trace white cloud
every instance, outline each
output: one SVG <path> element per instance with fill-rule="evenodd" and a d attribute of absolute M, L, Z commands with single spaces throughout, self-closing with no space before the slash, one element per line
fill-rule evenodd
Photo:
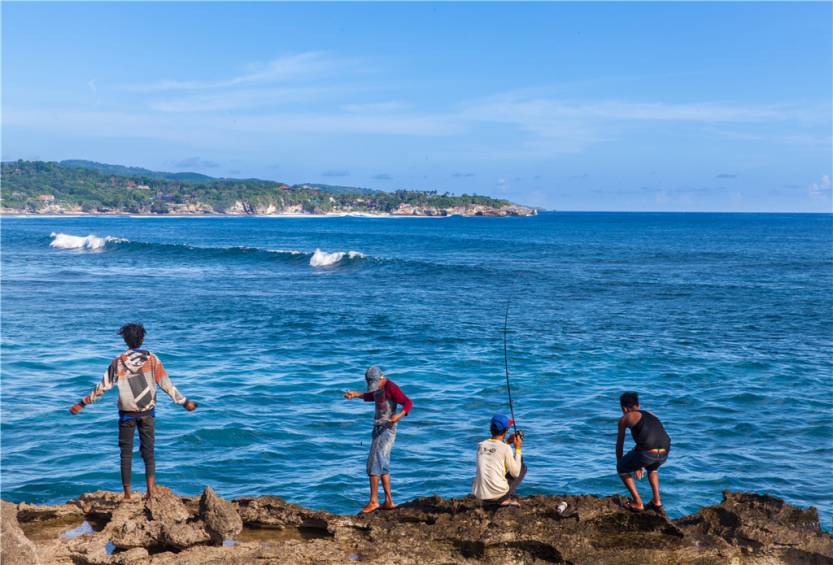
<path fill-rule="evenodd" d="M 832 189 L 831 178 L 829 175 L 822 175 L 819 180 L 810 184 L 807 190 L 811 198 L 830 198 Z"/>
<path fill-rule="evenodd" d="M 235 76 L 224 79 L 214 80 L 164 80 L 143 84 L 129 85 L 124 89 L 139 92 L 188 91 L 217 89 L 258 84 L 266 84 L 319 74 L 343 66 L 346 62 L 331 58 L 320 52 L 307 52 L 283 56 L 274 59 L 265 64 L 259 63 L 247 65 L 244 72 Z"/>
<path fill-rule="evenodd" d="M 231 91 L 215 91 L 171 98 L 151 100 L 148 104 L 148 108 L 161 112 L 212 112 L 244 108 L 248 110 L 268 106 L 305 101 L 321 97 L 329 90 L 325 87 L 292 87 L 288 88 L 275 88 L 243 89 Z"/>
<path fill-rule="evenodd" d="M 822 108 L 781 104 L 761 105 L 739 105 L 708 103 L 682 103 L 614 101 L 579 102 L 551 97 L 537 96 L 526 90 L 497 95 L 465 104 L 459 115 L 466 122 L 508 125 L 527 135 L 526 139 L 503 152 L 503 156 L 511 158 L 542 157 L 556 153 L 577 153 L 596 143 L 621 138 L 628 128 L 641 123 L 679 123 L 700 124 L 712 129 L 727 124 L 738 126 L 779 123 L 798 124 L 821 124 L 829 122 L 829 112 Z M 806 136 L 782 132 L 783 140 L 789 143 L 829 143 L 830 139 L 810 139 Z"/>
<path fill-rule="evenodd" d="M 2 119 L 4 126 L 15 126 L 50 133 L 58 133 L 109 138 L 147 138 L 191 142 L 218 147 L 240 143 L 240 137 L 229 138 L 235 134 L 250 136 L 257 133 L 261 137 L 248 139 L 251 143 L 262 142 L 273 137 L 283 137 L 289 134 L 333 135 L 340 134 L 398 135 L 411 136 L 443 136 L 461 133 L 459 125 L 441 115 L 413 114 L 378 115 L 374 114 L 302 113 L 273 113 L 233 116 L 210 114 L 139 113 L 94 111 L 67 111 L 60 109 L 26 109 L 4 108 Z"/>

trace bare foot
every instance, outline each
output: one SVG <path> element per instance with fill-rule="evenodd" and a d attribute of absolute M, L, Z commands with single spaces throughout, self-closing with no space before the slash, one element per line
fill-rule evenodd
<path fill-rule="evenodd" d="M 517 501 L 513 499 L 508 499 L 500 503 L 500 506 L 513 507 L 520 507 L 520 503 Z"/>
<path fill-rule="evenodd" d="M 392 510 L 396 508 L 396 506 L 392 501 L 388 501 L 384 503 L 384 504 L 381 508 L 385 510 Z"/>
<path fill-rule="evenodd" d="M 633 501 L 628 500 L 624 505 L 625 508 L 631 511 L 636 512 L 640 512 L 644 510 L 644 505 L 642 504 L 638 504 L 638 505 Z"/>
<path fill-rule="evenodd" d="M 378 509 L 380 506 L 378 502 L 370 501 L 360 512 L 361 514 L 365 514 L 370 513 Z"/>

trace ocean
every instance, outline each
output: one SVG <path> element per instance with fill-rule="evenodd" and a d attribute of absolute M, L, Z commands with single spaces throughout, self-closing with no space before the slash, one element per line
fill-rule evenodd
<path fill-rule="evenodd" d="M 364 370 L 375 363 L 414 400 L 413 412 L 401 422 L 391 464 L 395 501 L 436 494 L 456 498 L 469 493 L 478 441 L 487 437 L 490 416 L 508 411 L 504 371 L 503 326 L 508 301 L 508 356 L 517 421 L 526 434 L 524 453 L 529 472 L 520 494 L 626 494 L 614 470 L 619 393 L 637 389 L 644 407 L 660 416 L 673 441 L 669 461 L 661 470 L 663 501 L 673 517 L 719 501 L 723 489 L 766 492 L 796 504 L 818 506 L 824 529 L 833 530 L 833 215 L 735 214 L 546 213 L 530 218 L 246 218 L 6 217 L 2 218 L 2 361 L 0 365 L 3 500 L 58 503 L 96 489 L 120 490 L 115 389 L 74 417 L 66 411 L 99 381 L 111 358 L 125 349 L 116 331 L 125 322 L 140 321 L 148 330 L 145 346 L 159 355 L 177 387 L 201 406 L 190 414 L 159 393 L 156 440 L 157 481 L 189 496 L 210 484 L 224 497 L 270 494 L 311 507 L 352 514 L 367 501 L 365 463 L 372 425 L 372 404 L 341 399 L 343 391 L 362 388 Z M 133 487 L 143 490 L 143 466 L 136 452 Z"/>

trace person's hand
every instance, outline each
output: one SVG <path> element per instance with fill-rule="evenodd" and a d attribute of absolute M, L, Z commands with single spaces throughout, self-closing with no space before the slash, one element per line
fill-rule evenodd
<path fill-rule="evenodd" d="M 395 424 L 396 423 L 402 418 L 402 414 L 400 412 L 399 414 L 395 414 L 389 419 L 389 423 L 391 424 Z"/>
<path fill-rule="evenodd" d="M 635 474 L 637 479 L 640 480 L 644 477 L 645 473 L 645 472 L 644 468 L 641 468 L 637 470 Z"/>
<path fill-rule="evenodd" d="M 191 400 L 186 400 L 184 407 L 187 411 L 193 411 L 198 407 L 197 403 Z"/>
<path fill-rule="evenodd" d="M 343 394 L 343 398 L 350 400 L 359 396 L 359 393 L 358 393 L 354 391 L 348 391 Z"/>
<path fill-rule="evenodd" d="M 516 450 L 520 450 L 522 448 L 523 440 L 520 434 L 517 433 L 513 435 L 513 443 Z"/>
<path fill-rule="evenodd" d="M 70 407 L 69 411 L 72 415 L 76 415 L 77 414 L 84 408 L 84 405 L 80 403 L 77 403 Z"/>

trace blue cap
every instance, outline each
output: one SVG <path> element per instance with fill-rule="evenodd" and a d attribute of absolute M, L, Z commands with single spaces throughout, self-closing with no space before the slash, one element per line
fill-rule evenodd
<path fill-rule="evenodd" d="M 499 432 L 503 432 L 513 425 L 513 420 L 504 415 L 494 415 L 491 420 L 491 427 L 495 429 Z"/>

